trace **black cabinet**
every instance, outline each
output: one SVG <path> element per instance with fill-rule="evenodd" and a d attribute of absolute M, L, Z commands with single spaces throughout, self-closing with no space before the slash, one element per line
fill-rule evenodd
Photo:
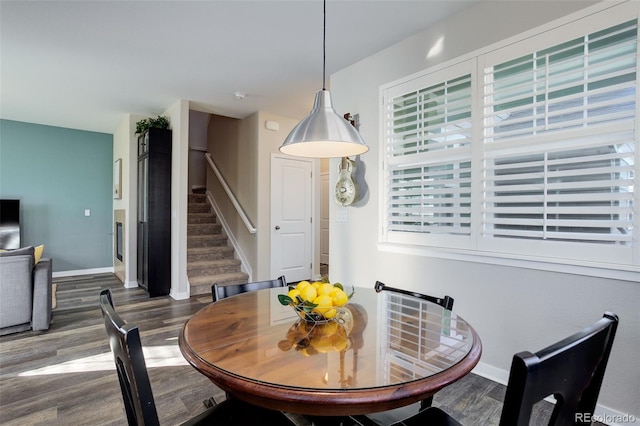
<path fill-rule="evenodd" d="M 145 288 L 151 297 L 169 294 L 171 286 L 171 159 L 172 139 L 171 130 L 154 128 L 150 128 L 146 133 L 138 137 L 138 207 L 137 220 L 137 277 L 139 286 Z"/>

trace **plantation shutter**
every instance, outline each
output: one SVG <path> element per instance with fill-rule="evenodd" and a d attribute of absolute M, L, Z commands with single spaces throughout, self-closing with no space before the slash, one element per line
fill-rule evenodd
<path fill-rule="evenodd" d="M 634 20 L 511 60 L 484 67 L 484 126 L 483 130 L 484 202 L 482 236 L 484 240 L 511 239 L 533 241 L 551 241 L 606 246 L 631 246 L 633 238 L 633 201 L 636 122 L 637 24 Z"/>
<path fill-rule="evenodd" d="M 626 2 L 565 22 L 559 22 L 522 37 L 500 43 L 416 75 L 382 87 L 383 161 L 380 240 L 391 249 L 451 257 L 477 255 L 479 261 L 494 262 L 501 259 L 637 272 L 640 265 L 639 169 L 640 154 L 637 150 L 638 125 L 638 14 L 640 10 L 634 2 Z"/>
<path fill-rule="evenodd" d="M 415 89 L 407 91 L 407 85 L 402 85 L 403 90 L 389 91 L 385 98 L 386 158 L 386 236 L 393 241 L 393 234 L 439 234 L 468 236 L 470 232 L 471 201 L 471 115 L 472 99 L 470 63 L 458 68 L 465 73 L 455 77 L 441 80 L 442 73 L 426 76 L 412 83 Z"/>

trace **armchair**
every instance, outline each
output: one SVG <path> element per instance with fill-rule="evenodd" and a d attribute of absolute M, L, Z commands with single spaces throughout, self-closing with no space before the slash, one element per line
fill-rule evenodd
<path fill-rule="evenodd" d="M 48 258 L 42 258 L 35 264 L 34 250 L 33 246 L 20 249 L 0 252 L 0 335 L 14 333 L 31 329 L 35 331 L 48 329 L 51 319 L 52 297 L 52 260 Z"/>

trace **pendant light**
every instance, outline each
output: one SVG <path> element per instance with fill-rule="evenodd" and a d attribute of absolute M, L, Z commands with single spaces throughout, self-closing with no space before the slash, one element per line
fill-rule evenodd
<path fill-rule="evenodd" d="M 322 158 L 345 157 L 357 155 L 367 152 L 369 148 L 363 140 L 356 128 L 334 110 L 330 93 L 325 87 L 326 59 L 326 0 L 323 0 L 323 79 L 322 90 L 317 92 L 311 113 L 296 125 L 279 148 L 282 153 L 302 157 Z"/>

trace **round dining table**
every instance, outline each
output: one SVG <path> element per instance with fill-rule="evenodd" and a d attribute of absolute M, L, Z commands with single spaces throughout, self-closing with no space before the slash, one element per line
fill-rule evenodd
<path fill-rule="evenodd" d="M 334 416 L 356 415 L 384 411 L 412 404 L 432 396 L 439 390 L 467 375 L 479 361 L 481 354 L 481 341 L 473 327 L 455 313 L 429 301 L 390 291 L 376 292 L 369 288 L 357 288 L 348 303 L 339 309 L 337 317 L 326 323 L 308 323 L 299 318 L 292 307 L 280 305 L 278 295 L 287 293 L 288 288 L 274 288 L 235 295 L 206 306 L 187 320 L 179 336 L 179 348 L 188 362 L 220 388 L 235 397 L 252 404 L 272 409 L 307 415 Z"/>

